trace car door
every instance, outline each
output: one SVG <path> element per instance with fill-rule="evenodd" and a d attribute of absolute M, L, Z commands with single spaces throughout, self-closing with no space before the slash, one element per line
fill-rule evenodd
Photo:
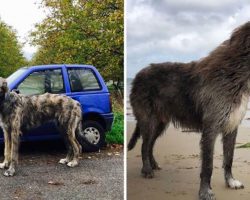
<path fill-rule="evenodd" d="M 35 70 L 30 73 L 17 87 L 17 89 L 20 93 L 21 94 L 30 96 L 31 95 L 40 95 L 46 93 L 46 92 L 51 93 L 61 94 L 65 93 L 65 88 L 63 79 L 62 74 L 62 70 L 61 68 L 57 68 L 55 69 L 51 69 Z M 25 140 L 40 139 L 38 138 L 44 139 L 54 137 L 58 137 L 59 135 L 55 125 L 54 122 L 48 122 L 43 125 L 39 127 L 29 130 L 23 130 L 24 132 L 24 136 L 23 136 Z"/>
<path fill-rule="evenodd" d="M 99 113 L 105 113 L 109 99 L 108 95 L 104 92 L 102 91 L 103 89 L 101 84 L 97 76 L 94 71 L 90 68 L 80 67 L 68 67 L 67 70 L 67 74 L 69 79 L 70 89 L 71 93 L 68 95 L 72 98 L 80 102 L 83 108 L 84 113 L 92 112 Z"/>

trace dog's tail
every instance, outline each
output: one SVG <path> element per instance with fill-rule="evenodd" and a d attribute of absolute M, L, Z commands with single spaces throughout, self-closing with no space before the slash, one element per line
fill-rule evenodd
<path fill-rule="evenodd" d="M 132 150 L 135 146 L 137 142 L 138 138 L 139 140 L 140 134 L 140 130 L 138 124 L 137 122 L 136 127 L 132 136 L 128 144 L 128 150 Z"/>
<path fill-rule="evenodd" d="M 92 149 L 97 149 L 97 146 L 91 143 L 85 136 L 82 129 L 82 123 L 80 122 L 76 130 L 76 138 L 81 145 L 83 149 L 87 147 L 87 146 L 91 148 Z"/>

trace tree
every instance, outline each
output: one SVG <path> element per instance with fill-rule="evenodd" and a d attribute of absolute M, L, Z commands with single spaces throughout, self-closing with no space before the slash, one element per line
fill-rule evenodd
<path fill-rule="evenodd" d="M 41 7 L 47 10 L 48 14 L 46 18 L 40 23 L 35 25 L 35 29 L 31 34 L 31 44 L 36 45 L 39 47 L 38 51 L 32 60 L 33 64 L 69 63 L 78 63 L 91 64 L 96 66 L 106 81 L 112 81 L 115 87 L 120 89 L 123 78 L 123 0 L 43 0 L 41 3 Z"/>
<path fill-rule="evenodd" d="M 22 51 L 21 50 L 21 46 L 18 41 L 17 38 L 15 31 L 9 26 L 7 24 L 0 20 L 0 76 L 2 77 L 6 77 L 8 76 L 22 66 L 27 64 L 27 62 L 23 55 Z"/>

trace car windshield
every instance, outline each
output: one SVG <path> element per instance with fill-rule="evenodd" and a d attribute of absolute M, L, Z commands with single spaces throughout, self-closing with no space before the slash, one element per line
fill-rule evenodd
<path fill-rule="evenodd" d="M 17 77 L 18 77 L 28 69 L 25 69 L 23 68 L 18 70 L 12 74 L 6 79 L 8 83 L 10 83 L 17 79 Z"/>

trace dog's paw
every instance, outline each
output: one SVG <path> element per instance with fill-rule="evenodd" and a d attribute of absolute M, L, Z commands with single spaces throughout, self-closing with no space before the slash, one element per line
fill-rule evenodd
<path fill-rule="evenodd" d="M 152 167 L 153 170 L 161 170 L 162 168 L 161 167 L 157 165 L 157 166 Z"/>
<path fill-rule="evenodd" d="M 13 168 L 9 169 L 4 172 L 4 176 L 9 177 L 10 176 L 14 176 L 15 172 L 15 170 L 16 169 Z"/>
<path fill-rule="evenodd" d="M 204 190 L 199 192 L 199 200 L 216 200 L 215 196 L 211 189 L 207 189 L 209 190 Z"/>
<path fill-rule="evenodd" d="M 68 159 L 64 158 L 65 159 L 60 159 L 58 163 L 63 164 L 67 164 L 68 163 Z"/>
<path fill-rule="evenodd" d="M 244 187 L 244 185 L 239 181 L 232 178 L 230 178 L 227 183 L 227 186 L 232 189 L 243 189 Z"/>
<path fill-rule="evenodd" d="M 3 162 L 1 163 L 0 164 L 0 169 L 4 169 L 8 168 L 8 163 L 7 162 Z"/>
<path fill-rule="evenodd" d="M 69 167 L 74 167 L 78 165 L 78 161 L 77 160 L 73 160 L 67 163 L 68 168 Z"/>
<path fill-rule="evenodd" d="M 150 179 L 154 177 L 154 173 L 152 169 L 143 169 L 142 168 L 141 173 L 144 178 L 146 178 Z"/>
<path fill-rule="evenodd" d="M 159 163 L 154 162 L 156 163 L 152 163 L 151 165 L 153 170 L 161 170 L 161 167 L 157 164 Z"/>

